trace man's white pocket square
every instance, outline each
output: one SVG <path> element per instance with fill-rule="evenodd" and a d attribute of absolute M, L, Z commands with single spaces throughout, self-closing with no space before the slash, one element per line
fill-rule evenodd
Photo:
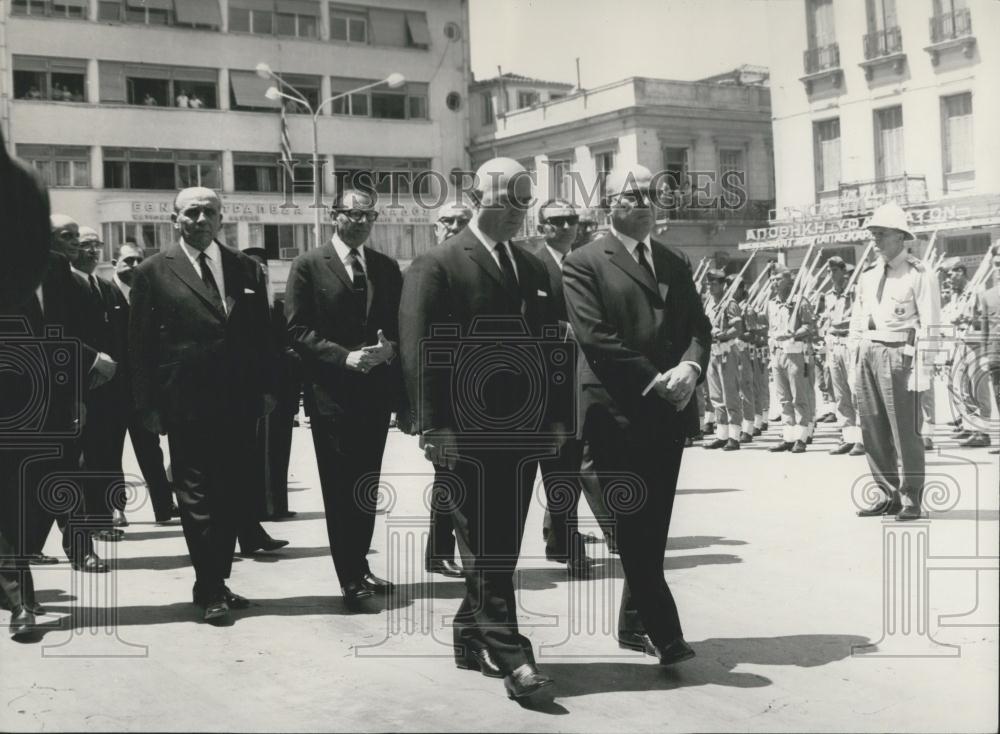
<path fill-rule="evenodd" d="M 256 291 L 252 289 L 248 288 L 245 288 L 244 291 L 245 294 L 254 294 Z"/>
<path fill-rule="evenodd" d="M 544 291 L 538 289 L 537 294 L 537 295 L 541 297 L 548 297 L 548 293 Z"/>

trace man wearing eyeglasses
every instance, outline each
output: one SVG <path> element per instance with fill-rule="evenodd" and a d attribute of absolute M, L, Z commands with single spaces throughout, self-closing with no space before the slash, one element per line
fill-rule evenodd
<path fill-rule="evenodd" d="M 290 343 L 302 359 L 305 410 L 309 414 L 324 503 L 331 553 L 346 605 L 352 612 L 375 613 L 381 610 L 380 598 L 392 591 L 392 584 L 373 573 L 366 558 L 374 531 L 378 479 L 392 411 L 397 411 L 397 426 L 408 433 L 410 421 L 398 358 L 398 316 L 402 278 L 397 261 L 366 246 L 378 215 L 374 193 L 346 188 L 331 213 L 336 230 L 330 242 L 295 258 L 288 276 L 286 302 Z"/>
<path fill-rule="evenodd" d="M 609 176 L 606 192 L 612 228 L 602 236 L 567 256 L 562 267 L 569 320 L 584 356 L 579 373 L 583 435 L 590 445 L 594 466 L 617 525 L 616 539 L 626 579 L 618 621 L 619 646 L 658 657 L 660 665 L 674 664 L 695 656 L 683 637 L 677 606 L 663 575 L 663 563 L 677 480 L 686 438 L 698 427 L 697 403 L 692 399 L 696 385 L 706 375 L 712 329 L 692 279 L 689 264 L 669 247 L 651 237 L 654 222 L 652 176 L 647 168 L 637 165 Z M 632 482 L 625 493 L 621 491 L 623 482 Z"/>
<path fill-rule="evenodd" d="M 438 245 L 464 230 L 472 216 L 472 211 L 465 203 L 456 201 L 448 203 L 439 210 L 438 218 L 435 224 L 435 234 Z"/>

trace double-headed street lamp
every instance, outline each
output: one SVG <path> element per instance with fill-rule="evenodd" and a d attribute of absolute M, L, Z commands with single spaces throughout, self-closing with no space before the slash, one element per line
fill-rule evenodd
<path fill-rule="evenodd" d="M 304 94 L 286 82 L 265 63 L 261 62 L 256 67 L 257 76 L 277 82 L 277 86 L 272 86 L 267 89 L 265 95 L 268 99 L 275 101 L 284 98 L 304 106 L 311 115 L 313 130 L 313 175 L 314 197 L 314 246 L 318 248 L 321 244 L 321 212 L 322 208 L 321 179 L 321 169 L 319 159 L 318 132 L 318 119 L 323 109 L 327 104 L 350 95 L 385 84 L 390 88 L 398 88 L 404 84 L 406 80 L 403 74 L 393 73 L 385 78 L 330 97 L 320 102 L 314 109 Z"/>

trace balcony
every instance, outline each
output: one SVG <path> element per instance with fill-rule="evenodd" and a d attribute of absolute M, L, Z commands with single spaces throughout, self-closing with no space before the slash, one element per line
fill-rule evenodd
<path fill-rule="evenodd" d="M 930 54 L 933 65 L 939 64 L 941 52 L 954 48 L 960 48 L 966 58 L 971 58 L 976 44 L 976 39 L 972 32 L 971 15 L 969 8 L 961 8 L 933 16 L 929 20 L 931 45 L 924 48 Z"/>
<path fill-rule="evenodd" d="M 677 206 L 667 208 L 655 207 L 655 214 L 657 221 L 713 223 L 768 221 L 775 208 L 775 199 L 765 200 L 749 199 L 741 208 L 727 208 L 721 199 L 717 200 L 711 205 L 698 206 L 693 202 L 689 202 L 687 197 L 678 197 Z"/>
<path fill-rule="evenodd" d="M 803 53 L 805 73 L 800 79 L 805 85 L 807 93 L 811 94 L 815 82 L 829 77 L 834 87 L 839 87 L 842 79 L 842 72 L 840 61 L 839 44 L 833 44 L 806 49 Z"/>
<path fill-rule="evenodd" d="M 841 212 L 845 214 L 852 212 L 868 212 L 887 202 L 894 201 L 903 207 L 925 202 L 927 198 L 926 177 L 904 174 L 872 180 L 841 183 L 839 187 L 839 203 Z"/>
<path fill-rule="evenodd" d="M 875 68 L 891 65 L 894 73 L 899 74 L 903 71 L 906 56 L 902 49 L 902 40 L 900 27 L 896 26 L 868 33 L 863 36 L 863 45 L 865 61 L 859 64 L 864 70 L 868 81 L 873 80 Z"/>

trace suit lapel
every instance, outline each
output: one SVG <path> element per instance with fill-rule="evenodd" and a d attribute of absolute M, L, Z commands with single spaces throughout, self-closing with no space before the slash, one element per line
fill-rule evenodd
<path fill-rule="evenodd" d="M 506 289 L 498 266 L 496 262 L 479 239 L 470 233 L 470 241 L 464 244 L 464 248 L 469 257 L 480 267 L 502 288 Z"/>
<path fill-rule="evenodd" d="M 656 274 L 658 293 L 662 300 L 666 301 L 669 290 L 669 285 L 672 279 L 673 273 L 670 264 L 665 246 L 655 240 L 651 239 L 651 250 L 654 270 Z"/>
<path fill-rule="evenodd" d="M 353 278 L 348 273 L 344 265 L 336 251 L 332 243 L 327 243 L 324 247 L 324 256 L 330 268 L 347 287 L 353 289 Z"/>
<path fill-rule="evenodd" d="M 241 296 L 245 286 L 242 268 L 239 266 L 236 255 L 223 246 L 219 244 L 226 295 L 226 313 L 227 321 L 233 312 L 237 299 Z"/>
<path fill-rule="evenodd" d="M 169 268 L 181 281 L 187 285 L 220 320 L 225 320 L 225 314 L 219 309 L 207 287 L 181 247 L 176 241 L 164 254 Z"/>
<path fill-rule="evenodd" d="M 658 299 L 660 298 L 656 284 L 648 272 L 637 263 L 629 253 L 624 244 L 612 235 L 608 235 L 610 241 L 605 251 L 609 255 L 612 262 Z M 656 265 L 654 260 L 654 270 Z"/>
<path fill-rule="evenodd" d="M 531 267 L 527 259 L 528 255 L 518 247 L 510 247 L 515 262 L 515 266 L 518 276 L 518 284 L 521 301 L 525 304 L 531 302 L 533 298 L 537 298 L 537 294 L 531 291 L 534 285 L 531 275 Z"/>

